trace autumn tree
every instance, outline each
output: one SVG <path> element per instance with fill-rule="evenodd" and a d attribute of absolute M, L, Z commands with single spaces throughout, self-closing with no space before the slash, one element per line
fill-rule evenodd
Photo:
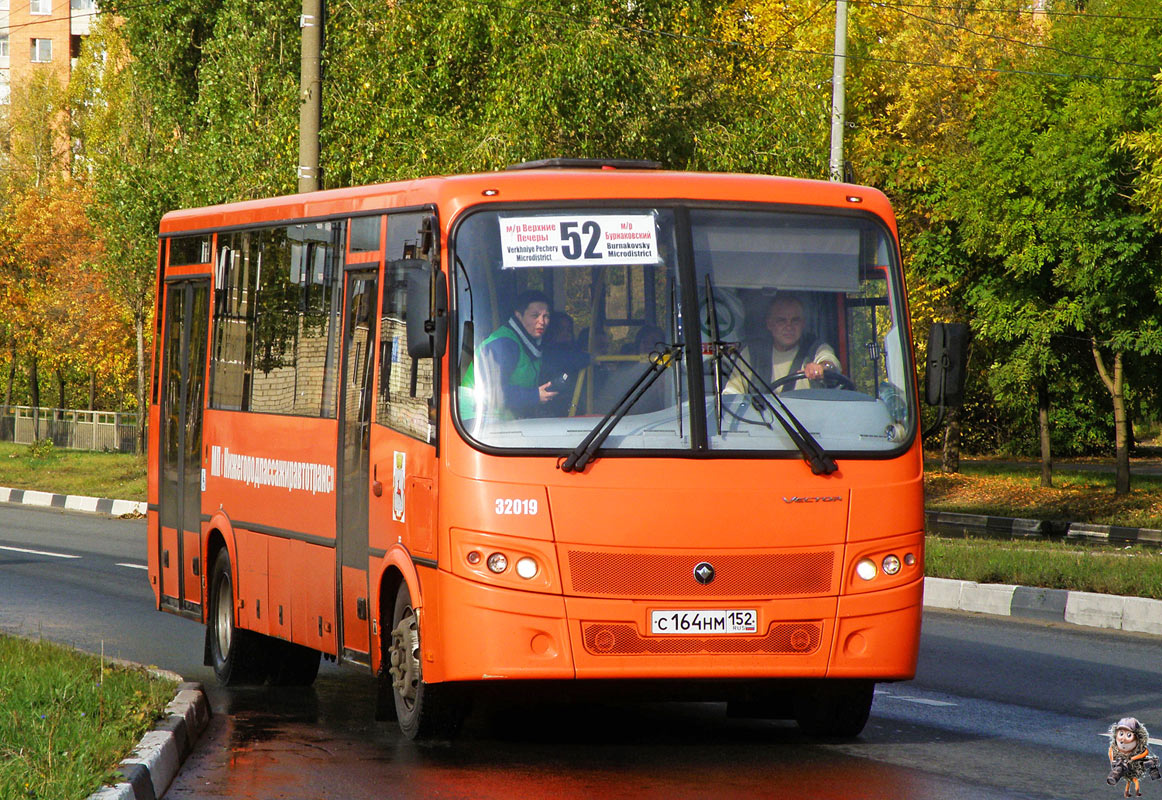
<path fill-rule="evenodd" d="M 971 252 L 996 266 L 975 278 L 968 297 L 981 329 L 1015 346 L 1011 367 L 1036 375 L 1051 374 L 1056 362 L 1056 341 L 1072 336 L 1088 342 L 1095 369 L 1109 393 L 1114 415 L 1118 493 L 1129 492 L 1129 423 L 1125 399 L 1126 361 L 1162 352 L 1158 312 L 1160 239 L 1144 212 L 1129 200 L 1134 174 L 1129 158 L 1112 144 L 1141 127 L 1149 90 L 1148 72 L 1162 25 L 1126 17 L 1145 13 L 1142 4 L 1113 2 L 1089 5 L 1089 11 L 1103 14 L 1101 25 L 1089 25 L 1082 15 L 1051 23 L 1044 48 L 1023 62 L 1023 71 L 1008 75 L 970 136 L 973 148 L 956 177 L 947 207 L 960 218 L 965 243 Z M 1162 4 L 1150 3 L 1156 14 Z"/>

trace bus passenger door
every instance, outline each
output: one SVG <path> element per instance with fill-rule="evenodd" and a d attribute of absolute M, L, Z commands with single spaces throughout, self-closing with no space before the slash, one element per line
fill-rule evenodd
<path fill-rule="evenodd" d="M 159 479 L 159 508 L 161 540 L 159 544 L 161 605 L 187 615 L 201 619 L 201 555 L 202 430 L 209 309 L 209 283 L 206 279 L 167 283 L 163 343 L 161 415 Z"/>
<path fill-rule="evenodd" d="M 338 582 L 340 621 L 340 652 L 345 659 L 369 664 L 368 563 L 369 532 L 368 527 L 369 453 L 373 375 L 373 358 L 378 310 L 378 271 L 359 269 L 347 271 L 346 279 L 342 381 L 340 407 L 339 497 Z"/>

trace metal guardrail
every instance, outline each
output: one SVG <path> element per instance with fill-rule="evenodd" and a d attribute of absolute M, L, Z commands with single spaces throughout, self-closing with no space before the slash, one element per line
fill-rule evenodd
<path fill-rule="evenodd" d="M 138 418 L 137 412 L 118 412 L 10 406 L 5 413 L 0 413 L 0 441 L 9 441 L 19 444 L 28 444 L 47 439 L 59 448 L 133 453 L 135 449 Z"/>

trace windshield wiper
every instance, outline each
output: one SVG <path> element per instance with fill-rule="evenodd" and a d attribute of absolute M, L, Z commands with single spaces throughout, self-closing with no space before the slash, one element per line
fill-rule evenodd
<path fill-rule="evenodd" d="M 563 472 L 582 471 L 618 424 L 664 371 L 679 358 L 685 345 L 678 343 L 650 353 L 648 367 L 617 401 L 610 410 L 558 466 Z"/>
<path fill-rule="evenodd" d="M 779 421 L 816 475 L 828 475 L 838 470 L 838 465 L 781 399 L 746 359 L 742 357 L 736 346 L 716 344 L 715 349 L 721 347 L 730 363 L 743 379 L 753 396 Z M 778 410 L 768 397 L 772 398 L 778 405 Z"/>

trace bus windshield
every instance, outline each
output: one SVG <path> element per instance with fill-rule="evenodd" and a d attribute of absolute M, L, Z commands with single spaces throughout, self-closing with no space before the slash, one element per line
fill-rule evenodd
<path fill-rule="evenodd" d="M 871 217 L 815 209 L 805 212 L 749 207 L 575 207 L 551 209 L 541 207 L 472 211 L 456 226 L 451 243 L 456 345 L 452 372 L 459 425 L 471 441 L 486 448 L 572 450 L 622 402 L 612 433 L 602 442 L 602 451 L 741 451 L 798 453 L 794 426 L 808 432 L 828 454 L 850 456 L 895 453 L 911 441 L 916 423 L 898 251 L 886 227 Z"/>

